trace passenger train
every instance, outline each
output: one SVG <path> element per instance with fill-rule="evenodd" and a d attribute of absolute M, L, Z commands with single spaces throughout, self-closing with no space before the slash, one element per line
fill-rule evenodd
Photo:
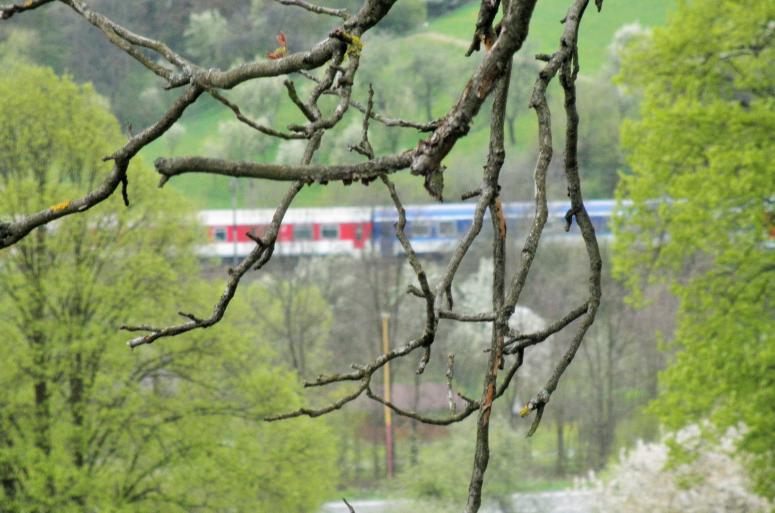
<path fill-rule="evenodd" d="M 274 253 L 283 256 L 324 255 L 375 253 L 385 256 L 401 254 L 403 250 L 395 235 L 395 224 L 399 219 L 394 207 L 289 208 L 280 229 Z M 475 209 L 475 203 L 451 203 L 443 204 L 405 206 L 407 222 L 405 231 L 417 254 L 442 254 L 452 250 L 460 238 L 471 225 Z M 256 245 L 247 235 L 262 236 L 270 223 L 274 213 L 274 209 L 237 209 L 233 210 L 207 210 L 200 212 L 200 220 L 208 230 L 208 243 L 202 250 L 202 255 L 227 259 L 245 257 Z M 579 237 L 579 230 L 575 223 L 569 232 L 565 233 L 565 215 L 570 206 L 568 202 L 549 202 L 549 216 L 543 237 L 550 239 Z M 510 234 L 524 235 L 530 226 L 534 213 L 534 203 L 506 203 L 503 208 Z M 615 206 L 614 200 L 592 200 L 584 203 L 599 237 L 610 236 L 609 222 Z M 488 219 L 484 224 L 485 231 L 490 225 Z"/>

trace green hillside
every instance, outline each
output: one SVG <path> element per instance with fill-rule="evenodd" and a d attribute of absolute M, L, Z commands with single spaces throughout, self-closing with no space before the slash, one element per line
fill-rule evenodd
<path fill-rule="evenodd" d="M 644 26 L 655 26 L 665 24 L 669 10 L 675 4 L 675 0 L 650 0 L 646 2 L 636 2 L 632 0 L 605 0 L 603 10 L 598 14 L 592 5 L 586 13 L 581 27 L 579 52 L 583 73 L 594 73 L 599 70 L 607 55 L 606 50 L 614 34 L 622 25 L 637 22 Z M 540 0 L 534 13 L 527 44 L 537 52 L 550 53 L 556 50 L 562 30 L 561 21 L 569 4 L 569 0 Z M 432 21 L 424 32 L 431 34 L 437 33 L 459 39 L 461 44 L 467 46 L 470 41 L 472 30 L 479 7 L 477 2 L 472 2 L 447 15 Z"/>
<path fill-rule="evenodd" d="M 649 0 L 647 10 L 644 3 L 627 0 L 606 0 L 602 14 L 591 8 L 585 16 L 580 37 L 580 60 L 583 74 L 591 75 L 599 71 L 607 57 L 607 48 L 615 32 L 625 24 L 638 22 L 645 26 L 662 25 L 676 0 Z M 418 51 L 431 51 L 443 56 L 443 60 L 452 70 L 458 65 L 471 65 L 463 55 L 469 44 L 478 9 L 478 2 L 471 2 L 446 15 L 430 21 L 425 27 L 390 42 L 392 55 L 410 57 Z M 208 138 L 216 132 L 218 123 L 232 118 L 232 113 L 209 98 L 203 98 L 181 118 L 186 132 L 172 148 L 164 137 L 144 150 L 141 156 L 150 161 L 159 156 L 201 154 Z M 486 120 L 480 119 L 467 137 L 459 142 L 447 160 L 449 182 L 460 181 L 460 189 L 477 180 L 468 170 L 472 168 L 479 168 L 487 146 Z M 562 30 L 561 20 L 569 0 L 542 0 L 536 9 L 527 44 L 531 53 L 541 52 L 550 53 L 556 49 Z M 183 191 L 202 208 L 225 208 L 231 205 L 232 187 L 228 178 L 199 175 L 185 175 L 171 180 L 170 185 Z M 318 206 L 346 202 L 340 187 L 311 186 L 304 189 L 295 203 L 296 206 Z M 294 106 L 283 97 L 283 103 L 273 123 L 278 126 L 301 122 Z M 527 132 L 528 137 L 518 137 L 518 147 L 531 141 L 534 130 L 533 116 L 523 116 L 517 120 L 517 129 L 520 134 Z M 451 96 L 440 96 L 434 103 L 434 116 L 441 116 L 455 99 Z M 418 136 L 411 131 L 405 131 L 399 140 L 403 148 L 415 143 Z M 448 79 L 459 91 L 468 76 L 451 73 Z M 240 206 L 253 206 L 256 198 L 237 193 Z M 399 56 L 384 65 L 388 70 L 404 60 Z M 272 158 L 275 150 L 270 148 L 262 158 Z M 411 181 L 411 177 L 398 177 L 399 183 Z M 369 45 L 367 40 L 364 60 L 368 58 Z M 240 184 L 236 189 L 243 192 L 247 184 Z M 362 203 L 368 195 L 358 195 Z M 298 78 L 297 84 L 303 83 L 304 79 Z M 356 112 L 351 112 L 352 116 L 361 116 Z"/>

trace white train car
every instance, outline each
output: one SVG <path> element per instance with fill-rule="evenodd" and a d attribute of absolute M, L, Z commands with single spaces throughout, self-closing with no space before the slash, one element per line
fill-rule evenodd
<path fill-rule="evenodd" d="M 316 255 L 357 254 L 367 247 L 371 238 L 371 208 L 338 207 L 336 208 L 300 208 L 288 210 L 279 231 L 275 248 L 275 255 Z M 248 234 L 261 237 L 271 222 L 274 209 L 238 209 L 236 210 L 208 210 L 200 212 L 200 221 L 207 227 L 209 244 L 202 251 L 203 255 L 223 258 L 244 257 L 255 247 L 255 242 L 249 238 Z"/>

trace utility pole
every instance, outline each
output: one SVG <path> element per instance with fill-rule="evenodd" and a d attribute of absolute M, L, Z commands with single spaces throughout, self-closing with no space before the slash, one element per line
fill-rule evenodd
<path fill-rule="evenodd" d="M 388 479 L 393 478 L 394 466 L 394 456 L 392 420 L 392 410 L 385 404 L 384 409 L 385 432 L 386 452 L 386 475 Z M 389 335 L 388 330 L 390 317 L 390 313 L 382 313 L 382 334 L 383 352 L 386 356 L 390 350 Z M 390 361 L 387 361 L 383 368 L 383 394 L 386 402 L 391 403 Z"/>
<path fill-rule="evenodd" d="M 232 261 L 232 265 L 236 265 L 238 256 L 237 213 L 237 179 L 232 177 L 231 183 L 232 223 L 233 250 Z"/>

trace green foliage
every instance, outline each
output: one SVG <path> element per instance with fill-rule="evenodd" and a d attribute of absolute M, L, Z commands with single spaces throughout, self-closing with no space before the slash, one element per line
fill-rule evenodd
<path fill-rule="evenodd" d="M 179 322 L 171 315 L 181 303 L 205 312 L 214 294 L 207 285 L 195 286 L 199 272 L 194 254 L 201 230 L 178 194 L 156 192 L 154 174 L 140 164 L 130 169 L 130 209 L 116 196 L 83 214 L 46 226 L 0 255 L 0 352 L 0 512 L 162 511 L 307 511 L 315 508 L 336 482 L 332 436 L 322 425 L 303 421 L 280 426 L 256 422 L 268 414 L 301 406 L 293 376 L 279 365 L 264 341 L 253 338 L 248 324 L 226 323 L 213 330 L 129 352 L 124 343 L 128 336 L 116 330 L 120 323 Z M 0 80 L 0 124 L 7 130 L 0 142 L 0 218 L 65 202 L 93 187 L 110 168 L 101 159 L 122 143 L 119 125 L 90 87 L 77 85 L 42 68 L 17 67 Z M 236 311 L 237 318 L 248 318 L 247 312 Z"/>
<path fill-rule="evenodd" d="M 644 280 L 670 284 L 681 301 L 675 338 L 676 360 L 662 377 L 663 393 L 653 408 L 671 428 L 709 417 L 720 430 L 741 423 L 747 427 L 740 446 L 751 454 L 750 465 L 761 493 L 774 497 L 775 448 L 775 340 L 774 279 L 772 228 L 773 196 L 772 135 L 775 131 L 775 101 L 772 96 L 775 79 L 772 44 L 775 7 L 771 2 L 697 0 L 682 3 L 666 28 L 654 30 L 653 37 L 636 41 L 624 58 L 621 79 L 624 85 L 642 93 L 641 118 L 626 124 L 621 135 L 634 174 L 622 177 L 617 198 L 634 202 L 616 224 L 615 270 L 626 281 L 638 301 Z"/>

